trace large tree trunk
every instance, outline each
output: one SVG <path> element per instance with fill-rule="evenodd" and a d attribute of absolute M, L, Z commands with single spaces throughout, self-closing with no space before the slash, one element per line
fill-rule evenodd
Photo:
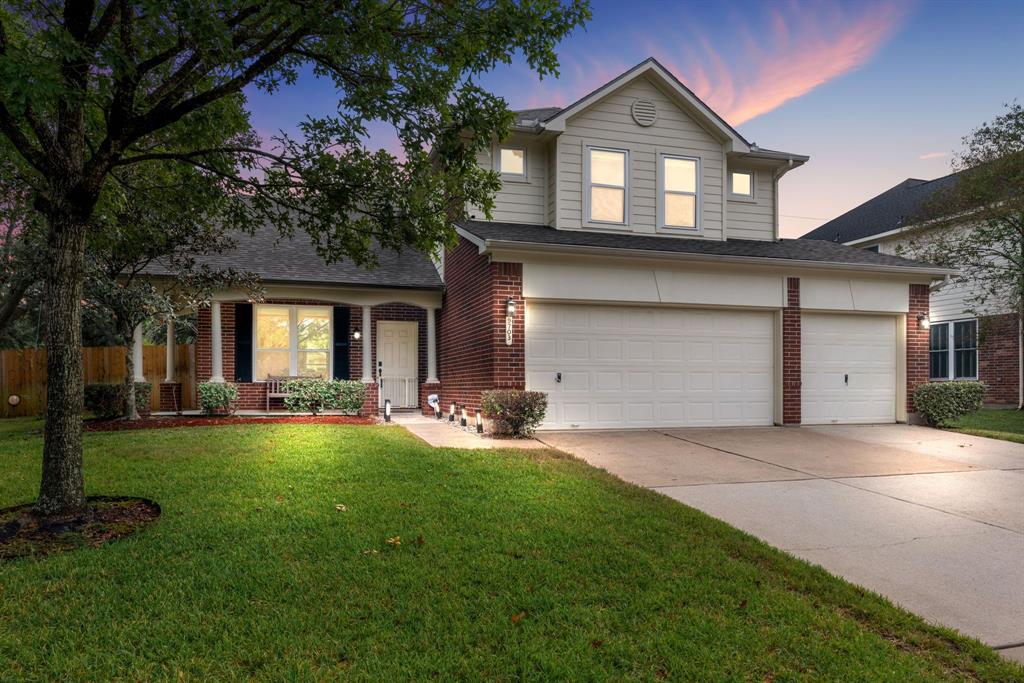
<path fill-rule="evenodd" d="M 125 347 L 126 353 L 126 367 L 125 390 L 126 402 L 124 418 L 131 421 L 140 419 L 136 403 L 135 380 L 134 347 L 134 333 L 132 336 L 132 344 Z"/>
<path fill-rule="evenodd" d="M 49 517 L 78 513 L 86 507 L 82 462 L 83 374 L 82 358 L 81 307 L 86 221 L 65 213 L 49 216 L 49 247 L 44 302 L 46 313 L 45 340 L 47 351 L 47 398 L 42 477 L 36 508 L 38 513 Z"/>

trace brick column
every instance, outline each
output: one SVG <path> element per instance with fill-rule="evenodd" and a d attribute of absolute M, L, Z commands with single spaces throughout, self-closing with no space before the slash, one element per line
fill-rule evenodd
<path fill-rule="evenodd" d="M 783 425 L 800 425 L 802 420 L 801 409 L 802 390 L 801 377 L 801 352 L 802 348 L 801 333 L 800 278 L 791 277 L 787 278 L 786 305 L 782 312 L 782 379 Z"/>
<path fill-rule="evenodd" d="M 365 393 L 363 405 L 359 412 L 359 416 L 375 416 L 379 414 L 379 386 L 375 383 L 364 383 L 365 389 Z"/>
<path fill-rule="evenodd" d="M 182 403 L 182 384 L 173 382 L 165 382 L 159 384 L 159 409 L 163 412 L 180 412 Z"/>
<path fill-rule="evenodd" d="M 918 316 L 929 316 L 929 285 L 917 284 L 910 284 L 909 289 L 909 306 L 906 327 L 906 351 L 907 409 L 908 413 L 914 413 L 913 398 L 913 387 L 929 382 L 929 330 L 921 327 Z"/>

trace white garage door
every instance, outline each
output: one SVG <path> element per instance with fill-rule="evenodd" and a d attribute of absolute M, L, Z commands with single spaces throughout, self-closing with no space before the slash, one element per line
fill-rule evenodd
<path fill-rule="evenodd" d="M 543 428 L 602 428 L 772 424 L 773 318 L 771 313 L 530 303 L 526 307 L 526 388 L 548 392 L 549 408 Z"/>
<path fill-rule="evenodd" d="M 808 424 L 853 423 L 890 423 L 895 421 L 896 374 L 896 319 L 892 316 L 869 316 L 822 314 L 804 314 L 802 318 L 802 423 Z"/>

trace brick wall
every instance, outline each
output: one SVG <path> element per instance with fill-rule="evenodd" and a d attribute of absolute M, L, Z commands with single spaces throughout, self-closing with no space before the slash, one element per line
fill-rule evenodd
<path fill-rule="evenodd" d="M 472 413 L 478 410 L 480 391 L 493 388 L 525 388 L 524 303 L 522 297 L 522 265 L 510 263 L 491 263 L 487 257 L 479 254 L 475 246 L 463 239 L 445 255 L 446 291 L 444 305 L 438 323 L 438 369 L 442 386 L 441 397 L 446 410 L 450 403 L 466 404 Z M 506 301 L 511 297 L 516 301 L 517 309 L 513 330 L 513 345 L 507 346 L 505 342 L 505 321 Z"/>
<path fill-rule="evenodd" d="M 917 385 L 929 382 L 929 330 L 921 328 L 917 317 L 921 315 L 929 316 L 929 285 L 916 284 L 909 284 L 909 307 L 906 328 L 906 355 L 907 409 L 908 413 L 914 413 L 913 400 L 913 390 Z"/>
<path fill-rule="evenodd" d="M 1019 400 L 1019 331 L 1017 314 L 1006 314 L 983 317 L 979 319 L 979 340 L 978 363 L 979 379 L 989 385 L 984 401 L 989 404 L 1012 405 L 1016 406 Z"/>
<path fill-rule="evenodd" d="M 787 298 L 786 305 L 782 312 L 782 354 L 783 358 L 782 367 L 782 409 L 784 425 L 799 425 L 802 420 L 801 402 L 802 398 L 801 363 L 801 353 L 802 345 L 801 334 L 800 279 L 791 276 L 787 281 Z"/>

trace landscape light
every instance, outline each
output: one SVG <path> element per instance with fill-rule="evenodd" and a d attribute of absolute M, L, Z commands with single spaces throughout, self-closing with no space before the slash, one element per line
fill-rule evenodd
<path fill-rule="evenodd" d="M 454 422 L 455 420 L 455 416 L 456 404 L 453 402 L 450 407 L 449 416 L 449 422 Z"/>
<path fill-rule="evenodd" d="M 467 417 L 466 408 L 464 404 L 461 407 L 460 426 L 464 428 L 467 426 Z"/>
<path fill-rule="evenodd" d="M 384 410 L 385 422 L 391 422 L 391 409 L 392 405 L 390 399 L 385 399 Z"/>
<path fill-rule="evenodd" d="M 483 429 L 483 425 L 481 413 L 478 410 L 476 413 L 476 430 L 478 434 L 482 434 L 484 430 Z"/>

